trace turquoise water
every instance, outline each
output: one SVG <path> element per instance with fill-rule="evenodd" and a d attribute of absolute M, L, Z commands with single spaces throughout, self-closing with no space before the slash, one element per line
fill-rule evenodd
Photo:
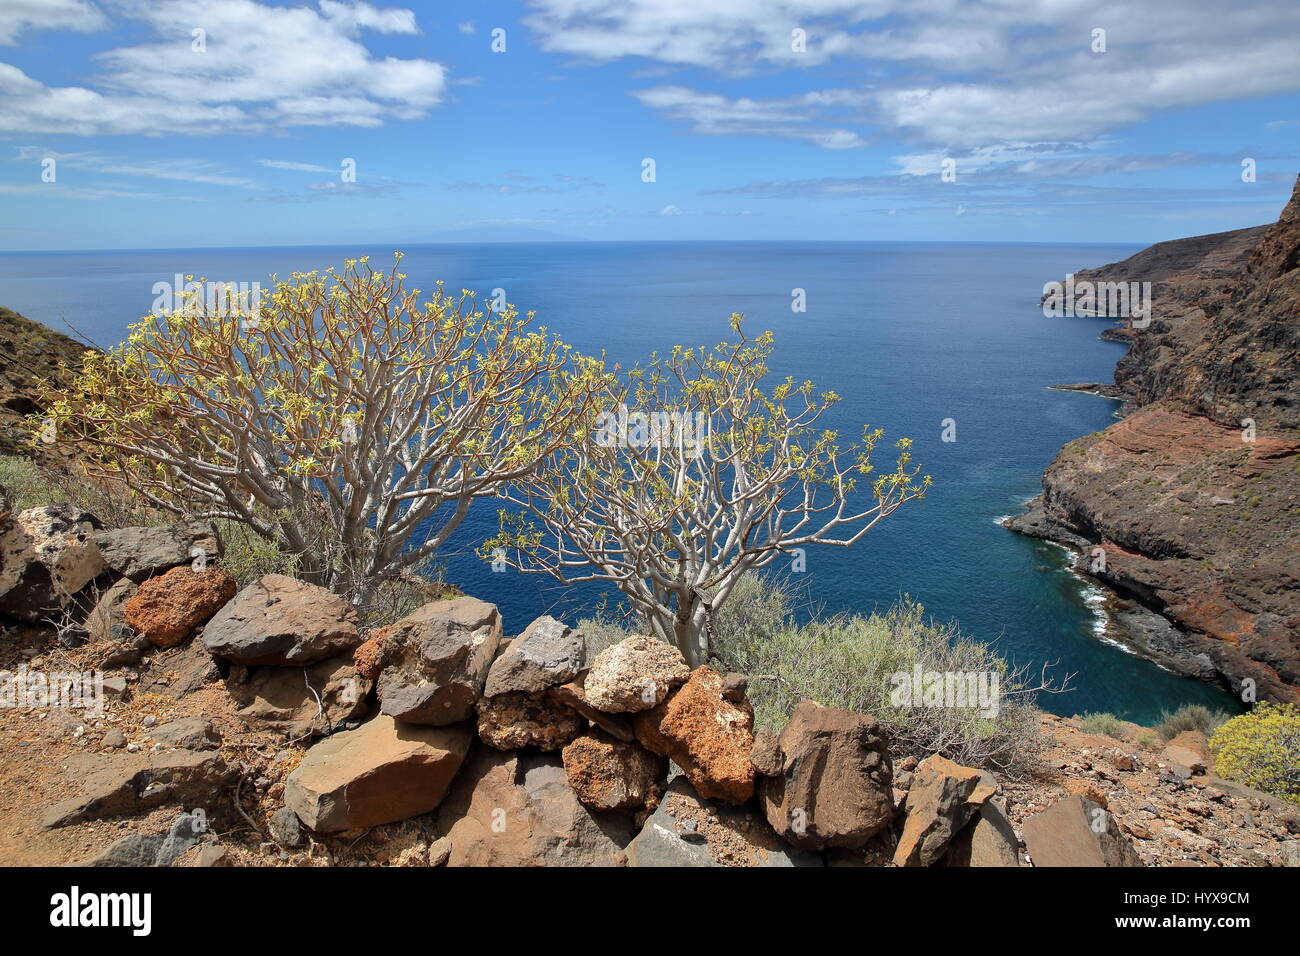
<path fill-rule="evenodd" d="M 1124 346 L 1100 341 L 1095 319 L 1045 319 L 1037 304 L 1044 283 L 1072 271 L 1125 258 L 1139 247 L 1116 246 L 728 242 L 511 244 L 407 247 L 403 270 L 423 289 L 441 277 L 451 289 L 505 290 L 507 298 L 583 351 L 604 351 L 625 366 L 674 344 L 712 344 L 729 336 L 728 315 L 743 311 L 750 332 L 776 332 L 775 375 L 811 380 L 843 396 L 828 423 L 850 437 L 866 422 L 915 439 L 914 457 L 936 481 L 926 500 L 907 505 L 850 549 L 809 550 L 806 573 L 796 577 L 812 601 L 829 611 L 882 609 L 908 593 L 940 621 L 956 620 L 968 636 L 993 643 L 1001 654 L 1036 674 L 1046 662 L 1054 675 L 1075 674 L 1072 693 L 1040 698 L 1043 708 L 1064 714 L 1103 710 L 1148 723 L 1163 709 L 1190 702 L 1232 708 L 1232 700 L 1212 687 L 1176 676 L 1097 639 L 1081 582 L 1067 570 L 1063 550 L 1007 531 L 995 523 L 1041 489 L 1041 472 L 1064 443 L 1111 423 L 1115 402 L 1045 388 L 1058 383 L 1109 380 Z M 281 248 L 6 254 L 0 261 L 0 303 L 55 328 L 79 330 L 100 345 L 114 344 L 154 300 L 153 285 L 178 273 L 236 282 L 266 281 L 266 275 L 340 265 L 344 257 L 369 253 L 376 264 L 388 262 L 391 248 Z M 450 581 L 499 606 L 513 634 L 542 612 L 572 619 L 601 596 L 601 588 L 565 588 L 547 577 L 492 573 L 470 551 L 495 529 L 495 502 L 477 506 L 444 555 Z M 806 290 L 807 312 L 790 310 L 794 288 Z M 941 441 L 944 419 L 955 419 L 957 442 Z"/>

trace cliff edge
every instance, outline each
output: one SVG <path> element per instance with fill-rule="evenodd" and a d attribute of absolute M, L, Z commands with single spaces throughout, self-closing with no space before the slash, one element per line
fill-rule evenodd
<path fill-rule="evenodd" d="M 1300 702 L 1300 374 L 1300 186 L 1299 181 L 1288 204 L 1273 225 L 1157 244 L 1125 261 L 1077 274 L 1077 278 L 1152 283 L 1152 316 L 1147 328 L 1124 327 L 1107 336 L 1127 339 L 1131 348 L 1117 366 L 1113 394 L 1125 400 L 1121 422 L 1067 444 L 1044 474 L 1044 495 L 1008 525 L 1015 530 L 1068 544 L 1079 551 L 1079 568 L 1164 620 L 1130 614 L 1129 636 L 1135 649 L 1180 672 L 1219 682 L 1238 695 L 1253 693 L 1260 699 Z"/>

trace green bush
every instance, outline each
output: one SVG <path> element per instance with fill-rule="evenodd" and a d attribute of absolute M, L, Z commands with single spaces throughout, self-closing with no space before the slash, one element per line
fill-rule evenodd
<path fill-rule="evenodd" d="M 712 620 L 713 651 L 719 667 L 747 674 L 758 726 L 780 731 L 801 699 L 874 716 L 888 730 L 895 759 L 911 755 L 922 759 L 936 752 L 963 764 L 1020 773 L 1035 765 L 1044 745 L 1037 713 L 1021 675 L 984 645 L 967 640 L 953 627 L 925 622 L 922 606 L 906 598 L 887 612 L 868 615 L 835 615 L 796 624 L 798 594 L 787 586 L 751 576 L 744 579 Z M 920 673 L 985 675 L 997 681 L 991 707 L 951 706 L 943 702 L 899 701 L 900 687 L 919 669 Z"/>
<path fill-rule="evenodd" d="M 0 485 L 7 495 L 11 510 L 15 512 L 34 507 L 65 502 L 92 514 L 109 527 L 162 523 L 168 519 L 159 512 L 141 505 L 122 487 L 115 487 L 109 482 L 89 479 L 75 472 L 50 465 L 42 465 L 29 458 L 18 456 L 0 456 Z"/>
<path fill-rule="evenodd" d="M 1280 705 L 1265 703 L 1257 706 L 1250 712 L 1227 721 L 1216 730 L 1210 740 L 1210 749 L 1215 759 L 1215 770 L 1220 777 L 1242 783 L 1287 801 L 1300 804 L 1300 706 L 1293 704 Z"/>
<path fill-rule="evenodd" d="M 1230 715 L 1222 711 L 1211 711 L 1203 705 L 1185 705 L 1173 712 L 1162 712 L 1161 717 L 1156 729 L 1164 741 L 1169 741 L 1184 731 L 1199 731 L 1208 737 L 1218 727 L 1228 720 Z"/>
<path fill-rule="evenodd" d="M 1079 719 L 1080 729 L 1087 733 L 1107 736 L 1118 739 L 1122 739 L 1124 731 L 1124 723 L 1112 713 L 1106 712 L 1084 714 Z"/>

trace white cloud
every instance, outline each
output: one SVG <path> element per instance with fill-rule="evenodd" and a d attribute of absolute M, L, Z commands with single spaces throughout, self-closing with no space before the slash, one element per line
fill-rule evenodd
<path fill-rule="evenodd" d="M 833 127 L 821 137 L 801 137 L 828 147 L 855 145 L 877 132 L 933 147 L 968 150 L 1001 144 L 1088 140 L 1163 112 L 1300 91 L 1300 5 L 1293 0 L 1240 0 L 1227 9 L 1217 0 L 1146 2 L 1061 0 L 727 0 L 532 0 L 526 21 L 544 49 L 596 62 L 638 57 L 671 67 L 696 67 L 729 77 L 834 64 L 867 73 L 859 90 L 827 90 L 833 100 L 819 104 L 816 92 L 785 100 L 751 101 L 691 89 L 696 108 L 642 96 L 645 104 L 691 122 L 696 133 L 789 136 L 792 128 Z M 807 52 L 791 50 L 791 29 L 806 30 Z M 1107 52 L 1092 52 L 1092 30 L 1106 29 Z M 842 118 L 844 99 L 857 99 L 856 115 Z"/>
<path fill-rule="evenodd" d="M 184 196 L 169 196 L 114 187 L 95 187 L 91 188 L 68 186 L 56 182 L 24 185 L 10 184 L 0 184 L 0 195 L 25 196 L 37 195 L 43 198 L 82 200 L 106 200 L 119 199 L 142 200 L 170 200 L 201 201 L 194 197 Z"/>
<path fill-rule="evenodd" d="M 121 175 L 140 176 L 168 180 L 253 189 L 260 188 L 253 180 L 223 172 L 218 164 L 206 160 L 179 159 L 175 160 L 140 161 L 109 163 L 100 167 L 103 172 Z"/>
<path fill-rule="evenodd" d="M 661 208 L 658 213 L 659 216 L 678 216 L 682 215 L 682 210 L 677 206 L 673 204 L 668 204 Z"/>
<path fill-rule="evenodd" d="M 373 56 L 360 39 L 364 31 L 392 34 L 419 34 L 413 11 L 332 0 L 320 0 L 319 8 L 270 6 L 248 0 L 123 0 L 121 8 L 128 17 L 142 21 L 159 40 L 110 50 L 96 56 L 103 69 L 90 86 L 51 87 L 9 65 L 0 63 L 0 114 L 0 131 L 193 135 L 259 132 L 282 127 L 334 125 L 379 126 L 387 121 L 420 118 L 444 98 L 447 82 L 445 66 L 430 60 Z M 204 50 L 194 50 L 193 30 L 203 30 Z"/>
<path fill-rule="evenodd" d="M 194 158 L 181 158 L 146 160 L 129 160 L 94 152 L 63 152 L 32 146 L 21 146 L 16 150 L 14 161 L 37 164 L 47 158 L 54 158 L 60 168 L 65 167 L 94 170 L 101 173 L 251 189 L 261 188 L 254 180 L 231 173 L 221 164 L 211 160 Z"/>
<path fill-rule="evenodd" d="M 269 159 L 258 159 L 257 163 L 265 167 L 286 170 L 319 173 L 330 173 L 338 171 L 321 165 L 301 162 Z"/>
<path fill-rule="evenodd" d="M 467 21 L 458 24 L 458 30 L 461 34 L 472 35 L 476 33 L 476 27 L 473 21 Z"/>
<path fill-rule="evenodd" d="M 642 104 L 662 112 L 671 118 L 688 122 L 693 132 L 705 135 L 749 135 L 804 140 L 829 149 L 855 148 L 865 145 L 865 139 L 847 129 L 808 124 L 829 108 L 849 102 L 854 94 L 845 95 L 843 91 L 828 91 L 781 99 L 759 100 L 747 98 L 730 99 L 719 94 L 702 92 L 679 86 L 662 86 L 639 91 L 634 94 Z"/>
<path fill-rule="evenodd" d="M 86 0 L 5 0 L 0 6 L 0 45 L 14 45 L 20 33 L 26 30 L 71 30 L 81 32 L 90 32 L 104 28 L 107 22 L 101 12 Z"/>

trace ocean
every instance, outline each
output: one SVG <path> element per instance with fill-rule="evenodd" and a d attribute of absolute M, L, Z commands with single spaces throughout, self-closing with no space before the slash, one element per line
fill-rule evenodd
<path fill-rule="evenodd" d="M 747 333 L 775 332 L 774 378 L 810 379 L 843 399 L 824 421 L 850 440 L 867 424 L 885 428 L 887 443 L 877 447 L 877 466 L 892 465 L 892 440 L 903 435 L 914 439 L 914 458 L 935 481 L 926 499 L 906 505 L 851 548 L 811 548 L 805 572 L 788 576 L 825 612 L 883 609 L 908 594 L 938 621 L 956 621 L 965 632 L 1036 676 L 1044 664 L 1059 679 L 1073 673 L 1071 693 L 1039 696 L 1042 708 L 1064 715 L 1105 710 L 1148 725 L 1163 711 L 1191 702 L 1238 711 L 1233 698 L 1203 683 L 1176 676 L 1099 638 L 1098 599 L 1069 568 L 1062 548 L 1015 534 L 996 523 L 1041 490 L 1040 475 L 1064 443 L 1110 424 L 1117 403 L 1094 396 L 1049 390 L 1053 384 L 1109 380 L 1124 346 L 1099 340 L 1103 322 L 1086 318 L 1045 318 L 1038 304 L 1044 282 L 1130 256 L 1139 246 L 752 241 L 748 242 L 542 243 L 404 246 L 403 272 L 423 290 L 441 278 L 449 289 L 504 290 L 507 299 L 581 351 L 602 352 L 626 366 L 676 345 L 710 345 L 731 337 L 727 322 L 732 311 L 745 314 Z M 181 273 L 219 281 L 268 283 L 268 275 L 324 268 L 364 254 L 379 268 L 391 262 L 392 248 L 273 247 L 261 248 L 6 254 L 0 257 L 0 304 L 64 332 L 78 332 L 100 346 L 114 345 L 155 300 L 154 285 Z M 471 552 L 496 526 L 496 503 L 480 502 L 442 555 L 448 580 L 501 608 L 507 633 L 515 634 L 544 612 L 574 621 L 606 592 L 600 587 L 567 588 L 542 576 L 494 573 Z M 807 311 L 791 309 L 800 289 Z"/>

